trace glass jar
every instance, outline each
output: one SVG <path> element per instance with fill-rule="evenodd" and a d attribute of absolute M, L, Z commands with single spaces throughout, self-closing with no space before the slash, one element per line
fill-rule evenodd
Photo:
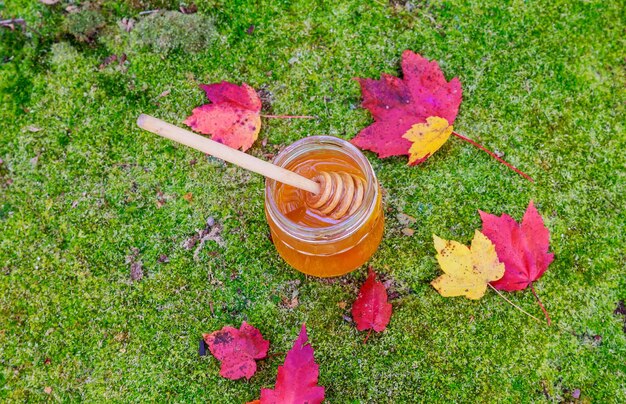
<path fill-rule="evenodd" d="M 329 277 L 343 275 L 361 266 L 371 257 L 378 247 L 383 236 L 384 222 L 380 188 L 370 163 L 356 147 L 343 139 L 327 136 L 311 136 L 293 143 L 276 156 L 273 163 L 296 172 L 311 179 L 320 171 L 345 171 L 361 176 L 365 181 L 365 190 L 362 204 L 355 212 L 336 221 L 311 214 L 304 204 L 304 192 L 270 179 L 266 179 L 265 196 L 265 211 L 273 242 L 278 252 L 286 262 L 296 269 L 307 274 L 320 277 Z"/>

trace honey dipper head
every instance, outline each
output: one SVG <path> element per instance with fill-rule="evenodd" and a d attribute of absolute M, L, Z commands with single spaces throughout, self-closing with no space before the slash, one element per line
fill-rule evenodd
<path fill-rule="evenodd" d="M 352 174 L 344 172 L 322 172 L 312 180 L 320 184 L 320 192 L 316 194 L 309 193 L 306 200 L 307 206 L 317 213 L 339 220 L 345 216 L 353 214 L 361 205 L 363 201 L 365 186 L 365 181 L 362 177 Z"/>

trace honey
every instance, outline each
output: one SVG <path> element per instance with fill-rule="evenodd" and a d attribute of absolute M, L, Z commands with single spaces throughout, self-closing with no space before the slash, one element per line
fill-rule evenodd
<path fill-rule="evenodd" d="M 287 263 L 296 269 L 307 274 L 322 277 L 340 276 L 362 266 L 375 252 L 382 238 L 384 223 L 379 185 L 370 164 L 360 151 L 344 140 L 326 136 L 313 136 L 301 140 L 289 146 L 275 158 L 274 163 L 309 178 L 313 178 L 321 172 L 343 172 L 364 178 L 365 188 L 362 205 L 351 214 L 336 220 L 316 212 L 307 205 L 307 192 L 269 179 L 266 182 L 265 210 L 273 241 L 279 253 Z"/>

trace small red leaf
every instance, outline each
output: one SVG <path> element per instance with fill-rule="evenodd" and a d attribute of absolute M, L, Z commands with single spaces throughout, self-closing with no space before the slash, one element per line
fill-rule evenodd
<path fill-rule="evenodd" d="M 220 83 L 199 86 L 206 92 L 207 98 L 213 103 L 203 105 L 193 110 L 191 115 L 184 122 L 194 130 L 204 134 L 212 134 L 212 139 L 236 149 L 240 148 L 244 151 L 251 147 L 258 136 L 261 126 L 260 112 L 261 108 L 261 101 L 254 89 L 244 83 L 240 86 L 224 81 Z"/>
<path fill-rule="evenodd" d="M 362 331 L 368 329 L 372 329 L 377 332 L 382 332 L 389 323 L 392 312 L 392 305 L 387 302 L 388 297 L 385 287 L 381 282 L 376 280 L 376 275 L 370 266 L 368 277 L 360 290 L 357 298 L 352 307 L 352 316 L 357 325 L 357 330 Z"/>
<path fill-rule="evenodd" d="M 314 351 L 310 344 L 307 344 L 308 339 L 305 326 L 303 323 L 300 333 L 291 350 L 287 353 L 284 364 L 278 367 L 278 372 L 276 384 L 274 389 L 262 389 L 260 402 L 263 404 L 298 404 L 305 403 L 312 404 L 321 403 L 324 399 L 325 388 L 318 385 L 319 367 L 314 361 Z"/>
<path fill-rule="evenodd" d="M 235 380 L 244 377 L 249 380 L 257 370 L 255 359 L 261 359 L 266 356 L 269 345 L 269 341 L 264 340 L 259 330 L 244 321 L 239 330 L 235 328 L 227 326 L 210 334 L 203 334 L 203 337 L 211 352 L 221 363 L 220 375 L 228 379 Z"/>
<path fill-rule="evenodd" d="M 498 290 L 512 291 L 525 289 L 534 281 L 540 278 L 554 259 L 554 254 L 548 252 L 549 248 L 549 231 L 545 226 L 542 218 L 531 200 L 520 225 L 513 218 L 505 213 L 500 217 L 479 211 L 483 224 L 482 233 L 494 243 L 499 260 L 505 265 L 505 272 L 503 278 L 491 283 Z"/>
<path fill-rule="evenodd" d="M 416 123 L 425 123 L 427 118 L 433 116 L 444 118 L 452 125 L 457 115 L 462 97 L 461 84 L 457 77 L 447 82 L 437 62 L 432 62 L 407 49 L 402 56 L 403 79 L 385 74 L 378 80 L 358 78 L 363 98 L 362 106 L 372 112 L 375 122 L 361 131 L 352 141 L 357 147 L 375 152 L 381 158 L 397 155 L 407 155 L 411 145 L 410 141 L 401 137 Z"/>

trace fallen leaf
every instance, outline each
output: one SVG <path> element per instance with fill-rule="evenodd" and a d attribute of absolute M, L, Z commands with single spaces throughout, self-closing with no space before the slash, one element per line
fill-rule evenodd
<path fill-rule="evenodd" d="M 54 5 L 60 2 L 60 0 L 40 0 L 40 2 L 46 5 Z"/>
<path fill-rule="evenodd" d="M 171 93 L 171 90 L 167 90 L 163 91 L 163 92 L 159 94 L 158 98 L 162 98 L 165 97 Z"/>
<path fill-rule="evenodd" d="M 115 53 L 104 58 L 103 62 L 99 65 L 99 70 L 102 70 L 112 63 L 118 60 L 118 57 Z"/>
<path fill-rule="evenodd" d="M 549 247 L 549 231 L 545 226 L 542 218 L 531 200 L 520 225 L 510 215 L 504 214 L 500 217 L 479 211 L 483 224 L 482 233 L 493 242 L 499 259 L 505 265 L 505 272 L 503 278 L 491 283 L 496 289 L 508 291 L 512 291 L 525 289 L 534 281 L 540 278 L 554 259 L 554 254 L 548 253 Z"/>
<path fill-rule="evenodd" d="M 225 243 L 221 236 L 222 226 L 218 223 L 216 223 L 214 218 L 209 217 L 204 228 L 205 229 L 198 229 L 195 234 L 188 238 L 182 243 L 182 247 L 188 250 L 190 250 L 195 247 L 194 256 L 194 260 L 198 261 L 200 252 L 207 241 L 212 241 L 217 242 L 218 246 L 223 247 Z"/>
<path fill-rule="evenodd" d="M 500 279 L 505 271 L 504 265 L 498 260 L 494 244 L 483 234 L 476 229 L 470 248 L 453 240 L 444 240 L 433 234 L 434 244 L 437 254 L 437 260 L 444 274 L 430 283 L 443 297 L 464 296 L 470 299 L 480 299 L 485 293 L 488 283 Z"/>
<path fill-rule="evenodd" d="M 416 219 L 413 217 L 409 215 L 402 213 L 398 213 L 396 217 L 398 221 L 402 226 L 407 227 L 415 223 Z"/>
<path fill-rule="evenodd" d="M 347 308 L 347 303 L 345 301 L 341 301 L 337 303 L 337 305 L 340 309 L 345 310 L 346 306 Z"/>
<path fill-rule="evenodd" d="M 261 359 L 266 357 L 269 346 L 269 341 L 265 340 L 258 329 L 248 324 L 244 321 L 239 329 L 227 326 L 210 334 L 203 334 L 203 337 L 211 352 L 221 363 L 220 375 L 228 379 L 235 380 L 244 377 L 249 380 L 256 371 L 257 367 L 255 359 Z"/>
<path fill-rule="evenodd" d="M 27 127 L 27 130 L 34 133 L 41 131 L 41 128 L 31 125 Z"/>
<path fill-rule="evenodd" d="M 626 320 L 626 305 L 624 301 L 625 300 L 620 300 L 617 305 L 616 309 L 612 312 L 616 315 L 624 315 Z"/>
<path fill-rule="evenodd" d="M 196 13 L 198 9 L 196 5 L 193 3 L 192 3 L 187 6 L 181 5 L 180 5 L 179 9 L 182 14 L 192 14 Z"/>
<path fill-rule="evenodd" d="M 140 262 L 132 262 L 130 270 L 130 274 L 131 280 L 135 281 L 140 280 L 143 276 L 143 270 L 142 263 Z"/>
<path fill-rule="evenodd" d="M 290 309 L 294 309 L 295 308 L 299 305 L 299 301 L 297 297 L 294 297 L 290 299 L 288 298 L 283 298 L 281 302 L 283 307 Z"/>
<path fill-rule="evenodd" d="M 165 254 L 161 254 L 157 260 L 160 263 L 167 263 L 169 262 L 169 258 Z"/>
<path fill-rule="evenodd" d="M 370 111 L 375 120 L 373 124 L 362 130 L 351 142 L 362 149 L 374 151 L 381 158 L 397 155 L 407 155 L 412 143 L 402 137 L 416 123 L 426 123 L 428 117 L 442 117 L 452 124 L 456 118 L 462 97 L 461 84 L 457 77 L 447 82 L 436 61 L 431 62 L 410 50 L 405 50 L 402 56 L 403 79 L 383 73 L 380 80 L 356 78 L 360 85 L 363 98 L 362 106 Z"/>
<path fill-rule="evenodd" d="M 183 199 L 187 200 L 186 201 L 191 203 L 193 199 L 193 196 L 191 192 L 189 192 L 183 195 Z"/>
<path fill-rule="evenodd" d="M 132 31 L 136 22 L 134 19 L 125 17 L 117 24 L 125 31 L 128 32 L 128 33 Z"/>
<path fill-rule="evenodd" d="M 412 142 L 409 152 L 409 165 L 419 164 L 424 161 L 436 151 L 443 146 L 453 132 L 453 127 L 449 125 L 447 120 L 436 116 L 427 117 L 427 123 L 418 123 L 412 126 L 402 137 Z"/>
<path fill-rule="evenodd" d="M 352 316 L 357 326 L 357 330 L 361 331 L 371 329 L 377 332 L 382 332 L 389 323 L 392 312 L 392 306 L 388 301 L 387 291 L 382 283 L 376 280 L 376 274 L 370 266 L 367 280 L 363 284 L 360 289 L 359 293 L 352 307 Z"/>
<path fill-rule="evenodd" d="M 303 323 L 300 333 L 293 346 L 287 354 L 283 365 L 278 367 L 278 373 L 276 383 L 274 389 L 261 389 L 261 394 L 260 403 L 265 404 L 296 404 L 305 403 L 312 404 L 321 403 L 324 399 L 325 388 L 318 385 L 319 367 L 314 360 L 314 351 L 311 345 L 307 343 L 308 339 L 305 326 Z"/>
<path fill-rule="evenodd" d="M 206 356 L 206 351 L 207 345 L 203 338 L 201 338 L 199 342 L 199 352 L 198 350 L 199 356 Z"/>
<path fill-rule="evenodd" d="M 404 228 L 403 230 L 402 228 L 402 233 L 406 236 L 413 236 L 413 235 L 415 231 L 412 229 L 408 228 Z"/>
<path fill-rule="evenodd" d="M 143 276 L 143 266 L 141 261 L 139 258 L 139 249 L 132 247 L 131 254 L 126 257 L 126 263 L 130 263 L 130 277 L 132 281 L 136 281 L 140 280 Z"/>
<path fill-rule="evenodd" d="M 212 139 L 236 149 L 240 148 L 244 151 L 251 147 L 258 136 L 261 126 L 260 112 L 261 108 L 261 101 L 253 88 L 244 83 L 240 86 L 224 81 L 220 83 L 199 86 L 206 92 L 207 98 L 213 103 L 203 105 L 193 110 L 192 114 L 184 122 L 194 130 L 204 134 L 212 134 Z"/>

